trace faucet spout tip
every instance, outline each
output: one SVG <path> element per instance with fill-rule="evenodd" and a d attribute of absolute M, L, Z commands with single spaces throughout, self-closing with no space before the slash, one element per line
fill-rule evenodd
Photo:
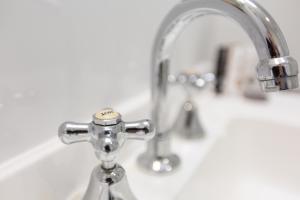
<path fill-rule="evenodd" d="M 260 81 L 260 83 L 261 87 L 264 92 L 274 92 L 278 91 L 295 89 L 299 87 L 299 85 L 298 76 L 294 76 L 290 77 L 280 78 L 270 80 L 262 81 Z"/>
<path fill-rule="evenodd" d="M 273 92 L 277 91 L 284 90 L 294 89 L 299 87 L 298 72 L 298 65 L 296 60 L 289 56 L 285 56 L 287 57 L 274 58 L 261 62 L 258 68 L 257 67 L 258 79 L 259 81 L 263 91 L 268 92 Z"/>

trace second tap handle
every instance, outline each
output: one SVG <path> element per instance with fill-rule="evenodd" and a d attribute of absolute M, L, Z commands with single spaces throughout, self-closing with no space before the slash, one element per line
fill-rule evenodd
<path fill-rule="evenodd" d="M 122 132 L 127 133 L 127 137 L 128 139 L 145 140 L 150 140 L 154 135 L 154 127 L 153 123 L 149 120 L 139 120 L 141 121 L 129 122 L 124 122 Z"/>
<path fill-rule="evenodd" d="M 59 128 L 59 136 L 63 143 L 67 144 L 71 144 L 73 143 L 89 141 L 91 136 L 90 135 L 90 124 L 84 123 L 66 122 L 62 124 L 61 124 Z"/>

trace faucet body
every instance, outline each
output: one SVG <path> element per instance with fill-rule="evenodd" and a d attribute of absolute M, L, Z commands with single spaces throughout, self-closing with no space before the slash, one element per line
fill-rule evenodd
<path fill-rule="evenodd" d="M 84 195 L 83 200 L 136 200 L 136 198 L 132 192 L 129 186 L 124 168 L 118 165 L 111 169 L 105 169 L 100 165 L 93 170 L 87 190 Z"/>
<path fill-rule="evenodd" d="M 151 60 L 152 78 L 152 119 L 156 127 L 156 135 L 153 140 L 149 141 L 146 152 L 139 157 L 139 164 L 143 167 L 158 173 L 170 172 L 178 166 L 180 162 L 178 156 L 171 152 L 169 131 L 171 124 L 168 122 L 170 105 L 167 101 L 168 89 L 168 79 L 170 63 L 170 56 L 172 52 L 175 41 L 184 28 L 194 20 L 202 16 L 209 15 L 221 15 L 235 20 L 246 32 L 251 39 L 256 49 L 259 59 L 259 63 L 257 67 L 257 76 L 261 86 L 264 91 L 268 92 L 298 88 L 298 68 L 297 63 L 293 58 L 289 56 L 289 50 L 285 39 L 280 29 L 274 20 L 268 12 L 253 0 L 184 0 L 173 8 L 165 18 L 159 29 L 154 43 Z"/>

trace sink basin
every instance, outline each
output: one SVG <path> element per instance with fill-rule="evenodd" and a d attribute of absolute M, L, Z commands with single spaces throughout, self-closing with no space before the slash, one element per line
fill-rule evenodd
<path fill-rule="evenodd" d="M 259 120 L 238 119 L 240 120 L 233 120 L 228 125 L 226 130 L 227 134 L 218 140 L 214 146 L 206 156 L 192 177 L 193 177 L 180 193 L 177 200 L 195 199 L 216 200 L 284 200 L 300 200 L 300 128 Z"/>
<path fill-rule="evenodd" d="M 214 94 L 208 95 L 201 95 L 197 101 L 201 119 L 207 134 L 204 139 L 191 141 L 183 139 L 177 136 L 172 137 L 172 148 L 181 158 L 181 165 L 175 173 L 163 176 L 147 173 L 137 165 L 136 161 L 141 152 L 144 152 L 145 144 L 138 141 L 128 141 L 120 153 L 118 160 L 126 170 L 130 186 L 137 199 L 144 200 L 184 200 L 188 199 L 223 200 L 300 200 L 300 129 L 299 118 L 300 108 L 299 97 L 288 95 L 281 95 L 264 102 L 255 102 L 228 96 L 215 98 Z M 36 200 L 80 200 L 86 189 L 92 169 L 99 163 L 94 155 L 93 150 L 89 144 L 85 143 L 69 146 L 64 145 L 60 142 L 54 132 L 54 138 L 0 165 L 0 199 L 9 200 L 25 199 Z M 135 98 L 118 106 L 118 110 L 125 115 L 128 121 L 144 118 L 146 113 L 150 113 L 148 103 L 148 95 L 143 95 L 139 98 Z"/>

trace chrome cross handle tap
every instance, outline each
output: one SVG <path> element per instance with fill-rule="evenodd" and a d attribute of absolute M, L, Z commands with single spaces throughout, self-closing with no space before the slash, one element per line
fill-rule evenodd
<path fill-rule="evenodd" d="M 95 150 L 96 155 L 101 162 L 101 164 L 95 168 L 92 174 L 88 188 L 84 196 L 83 200 L 109 200 L 113 199 L 120 200 L 136 200 L 130 189 L 126 178 L 125 171 L 120 165 L 116 163 L 116 158 L 121 148 L 127 139 L 148 140 L 154 136 L 152 121 L 147 120 L 143 120 L 135 122 L 123 122 L 120 114 L 108 108 L 94 114 L 92 123 L 84 123 L 64 122 L 59 128 L 59 136 L 63 143 L 70 144 L 80 142 L 88 142 L 92 144 Z"/>

